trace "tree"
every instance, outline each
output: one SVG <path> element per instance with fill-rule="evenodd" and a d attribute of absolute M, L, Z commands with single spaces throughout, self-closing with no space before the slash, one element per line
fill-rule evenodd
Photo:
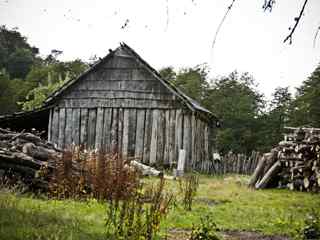
<path fill-rule="evenodd" d="M 294 126 L 308 125 L 314 127 L 320 127 L 320 68 L 320 64 L 319 64 L 309 78 L 303 82 L 301 87 L 297 88 L 297 93 L 295 98 L 291 106 L 290 111 L 290 124 Z"/>
<path fill-rule="evenodd" d="M 19 105 L 16 103 L 21 100 L 22 100 L 21 96 L 25 96 L 26 92 L 25 91 L 26 87 L 24 81 L 20 79 L 10 79 L 9 74 L 3 69 L 0 73 L 0 115 L 15 112 L 20 110 Z"/>
<path fill-rule="evenodd" d="M 49 95 L 60 87 L 68 81 L 75 78 L 87 69 L 88 65 L 80 60 L 78 59 L 68 62 L 61 62 L 51 56 L 48 59 L 48 56 L 42 64 L 34 66 L 27 76 L 26 79 L 30 89 L 24 96 L 26 96 L 23 100 L 19 102 L 23 110 L 32 110 L 41 106 L 43 102 Z"/>
<path fill-rule="evenodd" d="M 185 68 L 181 69 L 176 73 L 171 66 L 163 69 L 159 71 L 161 76 L 166 80 L 170 82 L 181 90 L 187 95 L 201 103 L 204 101 L 207 89 L 209 88 L 209 84 L 207 80 L 208 73 L 208 69 L 206 65 L 199 65 L 192 68 Z"/>
<path fill-rule="evenodd" d="M 31 46 L 27 43 L 27 39 L 20 34 L 16 29 L 9 30 L 4 26 L 0 26 L 0 69 L 5 68 L 11 79 L 12 78 L 19 78 L 24 79 L 27 74 L 31 68 L 31 67 L 36 61 L 36 56 L 40 51 L 36 48 Z"/>
<path fill-rule="evenodd" d="M 223 77 L 214 81 L 214 85 L 209 91 L 205 102 L 209 109 L 220 116 L 222 123 L 222 127 L 217 134 L 217 148 L 223 153 L 230 151 L 247 153 L 258 148 L 258 142 L 260 126 L 258 119 L 265 104 L 263 99 L 263 95 L 258 92 L 255 87 L 255 80 L 247 73 L 239 75 L 237 72 L 232 72 L 229 76 Z"/>
<path fill-rule="evenodd" d="M 270 103 L 270 109 L 259 118 L 259 120 L 261 123 L 261 132 L 260 140 L 263 144 L 262 150 L 268 150 L 278 144 L 283 138 L 284 126 L 289 124 L 289 112 L 292 102 L 292 96 L 290 92 L 288 87 L 277 87 L 272 95 L 273 97 Z"/>

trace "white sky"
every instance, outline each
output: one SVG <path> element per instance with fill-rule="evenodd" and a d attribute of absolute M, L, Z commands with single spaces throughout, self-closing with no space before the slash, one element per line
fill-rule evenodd
<path fill-rule="evenodd" d="M 0 25 L 5 25 L 10 28 L 18 27 L 19 31 L 28 38 L 29 43 L 38 47 L 43 55 L 50 53 L 51 49 L 63 50 L 62 60 L 71 60 L 77 58 L 87 60 L 94 55 L 101 57 L 107 54 L 109 48 L 114 49 L 123 41 L 133 48 L 156 69 L 171 65 L 176 68 L 190 67 L 207 62 L 211 69 L 211 77 L 225 75 L 236 69 L 241 72 L 247 71 L 253 75 L 259 85 L 259 90 L 269 97 L 276 86 L 290 86 L 292 91 L 304 81 L 320 62 L 320 35 L 314 48 L 313 41 L 317 29 L 320 24 L 320 0 L 309 0 L 304 16 L 295 33 L 292 45 L 282 43 L 300 10 L 304 0 L 278 0 L 274 9 L 270 14 L 262 11 L 263 0 L 250 1 L 246 0 L 236 0 L 233 8 L 229 14 L 219 34 L 213 51 L 211 46 L 218 25 L 232 0 L 130 0 L 85 0 L 0 0 Z M 128 18 L 129 22 L 125 29 L 120 28 Z"/>

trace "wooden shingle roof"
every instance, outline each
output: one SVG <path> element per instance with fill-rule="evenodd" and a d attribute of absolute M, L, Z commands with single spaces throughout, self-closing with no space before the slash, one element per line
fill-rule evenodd
<path fill-rule="evenodd" d="M 119 47 L 115 50 L 110 52 L 108 55 L 101 59 L 87 70 L 75 79 L 71 80 L 66 83 L 53 93 L 46 99 L 44 103 L 44 107 L 50 106 L 57 100 L 60 95 L 81 79 L 90 73 L 94 71 L 102 64 L 112 57 L 113 57 L 115 52 L 120 49 L 123 50 L 129 54 L 134 57 L 137 62 L 148 71 L 168 89 L 172 94 L 176 95 L 181 102 L 189 109 L 194 112 L 198 112 L 202 115 L 205 115 L 206 120 L 211 120 L 218 121 L 218 118 L 211 112 L 207 109 L 203 107 L 193 99 L 189 97 L 176 87 L 169 82 L 162 78 L 158 72 L 153 68 L 143 59 L 130 47 L 126 43 L 121 43 Z"/>

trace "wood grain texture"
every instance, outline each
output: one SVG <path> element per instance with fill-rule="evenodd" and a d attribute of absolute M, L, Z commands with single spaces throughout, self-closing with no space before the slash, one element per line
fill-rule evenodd
<path fill-rule="evenodd" d="M 99 107 L 97 110 L 96 125 L 95 143 L 95 148 L 100 149 L 102 148 L 103 132 L 104 114 L 104 109 Z"/>
<path fill-rule="evenodd" d="M 149 165 L 150 163 L 150 148 L 151 144 L 152 128 L 152 114 L 153 116 L 152 110 L 148 109 L 146 109 L 145 121 L 144 130 L 143 150 L 143 163 Z"/>
<path fill-rule="evenodd" d="M 118 152 L 121 154 L 123 150 L 122 151 L 123 147 L 123 131 L 124 115 L 124 111 L 121 107 L 118 111 L 118 142 L 117 142 L 118 144 L 117 149 L 118 147 Z"/>
<path fill-rule="evenodd" d="M 175 138 L 176 143 L 175 148 L 175 155 L 178 156 L 180 148 L 181 150 L 182 148 L 182 123 L 183 117 L 182 112 L 179 108 L 177 111 L 176 109 L 176 134 Z"/>
<path fill-rule="evenodd" d="M 157 165 L 163 165 L 164 161 L 163 162 L 164 152 L 164 146 L 165 136 L 164 138 L 165 130 L 165 114 L 164 110 L 159 110 L 159 112 L 157 122 L 157 131 L 156 136 L 157 134 L 157 140 L 156 161 Z"/>
<path fill-rule="evenodd" d="M 177 162 L 178 158 L 175 151 L 176 145 L 176 111 L 174 110 L 169 110 L 170 112 L 170 129 L 169 146 L 169 162 L 172 167 L 173 162 Z"/>
<path fill-rule="evenodd" d="M 183 148 L 185 151 L 185 169 L 188 170 L 190 169 L 191 155 L 191 132 L 190 115 L 188 114 L 184 114 L 183 119 L 184 123 L 183 124 Z"/>
<path fill-rule="evenodd" d="M 146 109 L 146 108 L 153 109 L 178 109 L 179 103 L 175 101 L 171 101 L 159 99 L 158 100 L 154 99 L 149 100 L 145 99 L 126 99 L 128 98 L 120 99 L 114 99 L 94 98 L 87 98 L 83 99 L 63 99 L 59 101 L 59 108 L 93 108 L 98 106 L 106 108 L 125 108 Z"/>
<path fill-rule="evenodd" d="M 118 110 L 117 108 L 113 108 L 112 111 L 112 115 L 111 132 L 111 150 L 112 152 L 116 152 L 117 151 L 118 143 Z"/>
<path fill-rule="evenodd" d="M 51 135 L 53 143 L 54 142 L 58 142 L 59 136 L 59 108 L 55 108 L 53 109 L 52 124 L 52 131 Z"/>
<path fill-rule="evenodd" d="M 135 153 L 136 135 L 137 116 L 137 110 L 135 109 L 130 109 L 129 112 L 129 134 L 128 139 L 129 137 L 128 148 L 128 156 L 133 157 Z"/>
<path fill-rule="evenodd" d="M 48 135 L 47 135 L 49 143 L 50 142 L 52 142 L 51 134 L 52 128 L 52 121 L 53 113 L 53 109 L 50 109 L 49 113 L 49 117 L 48 130 Z M 58 129 L 55 130 L 58 131 Z"/>
<path fill-rule="evenodd" d="M 95 142 L 96 128 L 97 110 L 96 108 L 91 108 L 93 109 L 89 109 L 88 118 L 88 147 L 92 149 L 95 147 Z"/>
<path fill-rule="evenodd" d="M 72 142 L 72 129 L 73 125 L 72 116 L 72 110 L 71 108 L 67 108 L 66 111 L 66 119 L 65 136 L 65 147 L 68 148 L 71 146 Z"/>
<path fill-rule="evenodd" d="M 88 109 L 84 109 L 86 108 L 80 110 L 81 114 L 80 127 L 80 144 L 84 146 L 86 148 L 88 144 Z"/>
<path fill-rule="evenodd" d="M 166 110 L 164 111 L 165 117 L 165 122 L 164 139 L 164 152 L 163 161 L 165 166 L 169 166 L 170 164 L 170 159 L 169 155 L 170 149 L 170 143 L 171 143 L 170 139 L 171 135 L 170 121 L 170 110 Z"/>
<path fill-rule="evenodd" d="M 123 156 L 127 156 L 128 154 L 129 137 L 129 109 L 124 109 L 124 113 L 123 122 L 124 120 L 123 127 L 123 147 L 122 152 Z"/>
<path fill-rule="evenodd" d="M 196 159 L 197 155 L 196 157 L 196 117 L 194 113 L 193 112 L 191 119 L 191 167 L 194 168 L 195 168 L 195 164 L 197 160 Z"/>
<path fill-rule="evenodd" d="M 80 109 L 78 108 L 74 108 L 76 109 L 72 109 L 72 141 L 75 145 L 79 145 L 80 141 Z"/>
<path fill-rule="evenodd" d="M 153 111 L 152 109 L 152 120 L 151 135 L 150 152 L 150 159 L 149 161 L 150 165 L 155 165 L 157 160 L 157 149 L 158 145 L 157 139 L 158 129 L 159 115 L 159 111 L 158 109 L 154 109 Z"/>
<path fill-rule="evenodd" d="M 146 111 L 144 110 L 137 110 L 137 120 L 136 131 L 135 138 L 136 136 L 135 143 L 135 153 L 134 155 L 137 160 L 138 158 L 138 161 L 142 161 L 143 160 L 144 138 L 145 124 L 146 120 L 145 119 Z"/>
<path fill-rule="evenodd" d="M 63 148 L 64 148 L 65 144 L 65 131 L 66 115 L 66 109 L 64 108 L 60 108 L 59 113 L 59 132 L 58 143 L 58 147 Z"/>
<path fill-rule="evenodd" d="M 112 108 L 105 108 L 104 111 L 104 116 L 103 133 L 103 146 L 105 151 L 109 153 L 111 150 L 111 134 L 112 112 Z"/>

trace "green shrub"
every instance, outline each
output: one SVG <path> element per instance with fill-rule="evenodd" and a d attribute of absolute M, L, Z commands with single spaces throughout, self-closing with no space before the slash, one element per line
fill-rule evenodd
<path fill-rule="evenodd" d="M 121 239 L 132 240 L 152 240 L 156 236 L 160 229 L 159 229 L 161 221 L 167 214 L 173 199 L 173 195 L 164 192 L 165 180 L 161 179 L 160 183 L 150 192 L 148 192 L 148 202 L 145 202 L 146 197 L 144 195 L 142 187 L 136 189 L 137 191 L 129 198 L 119 201 L 108 201 L 107 210 L 106 227 L 107 225 L 107 235 L 108 239 L 113 239 L 117 240 Z"/>
<path fill-rule="evenodd" d="M 201 218 L 200 225 L 198 226 L 193 226 L 191 234 L 190 240 L 220 240 L 220 238 L 216 233 L 218 229 L 212 217 L 213 216 L 207 215 L 206 216 Z"/>
<path fill-rule="evenodd" d="M 296 239 L 309 240 L 313 240 L 320 239 L 320 213 L 313 209 L 307 216 L 304 221 L 304 227 L 301 229 L 296 232 L 298 232 L 296 238 Z"/>

